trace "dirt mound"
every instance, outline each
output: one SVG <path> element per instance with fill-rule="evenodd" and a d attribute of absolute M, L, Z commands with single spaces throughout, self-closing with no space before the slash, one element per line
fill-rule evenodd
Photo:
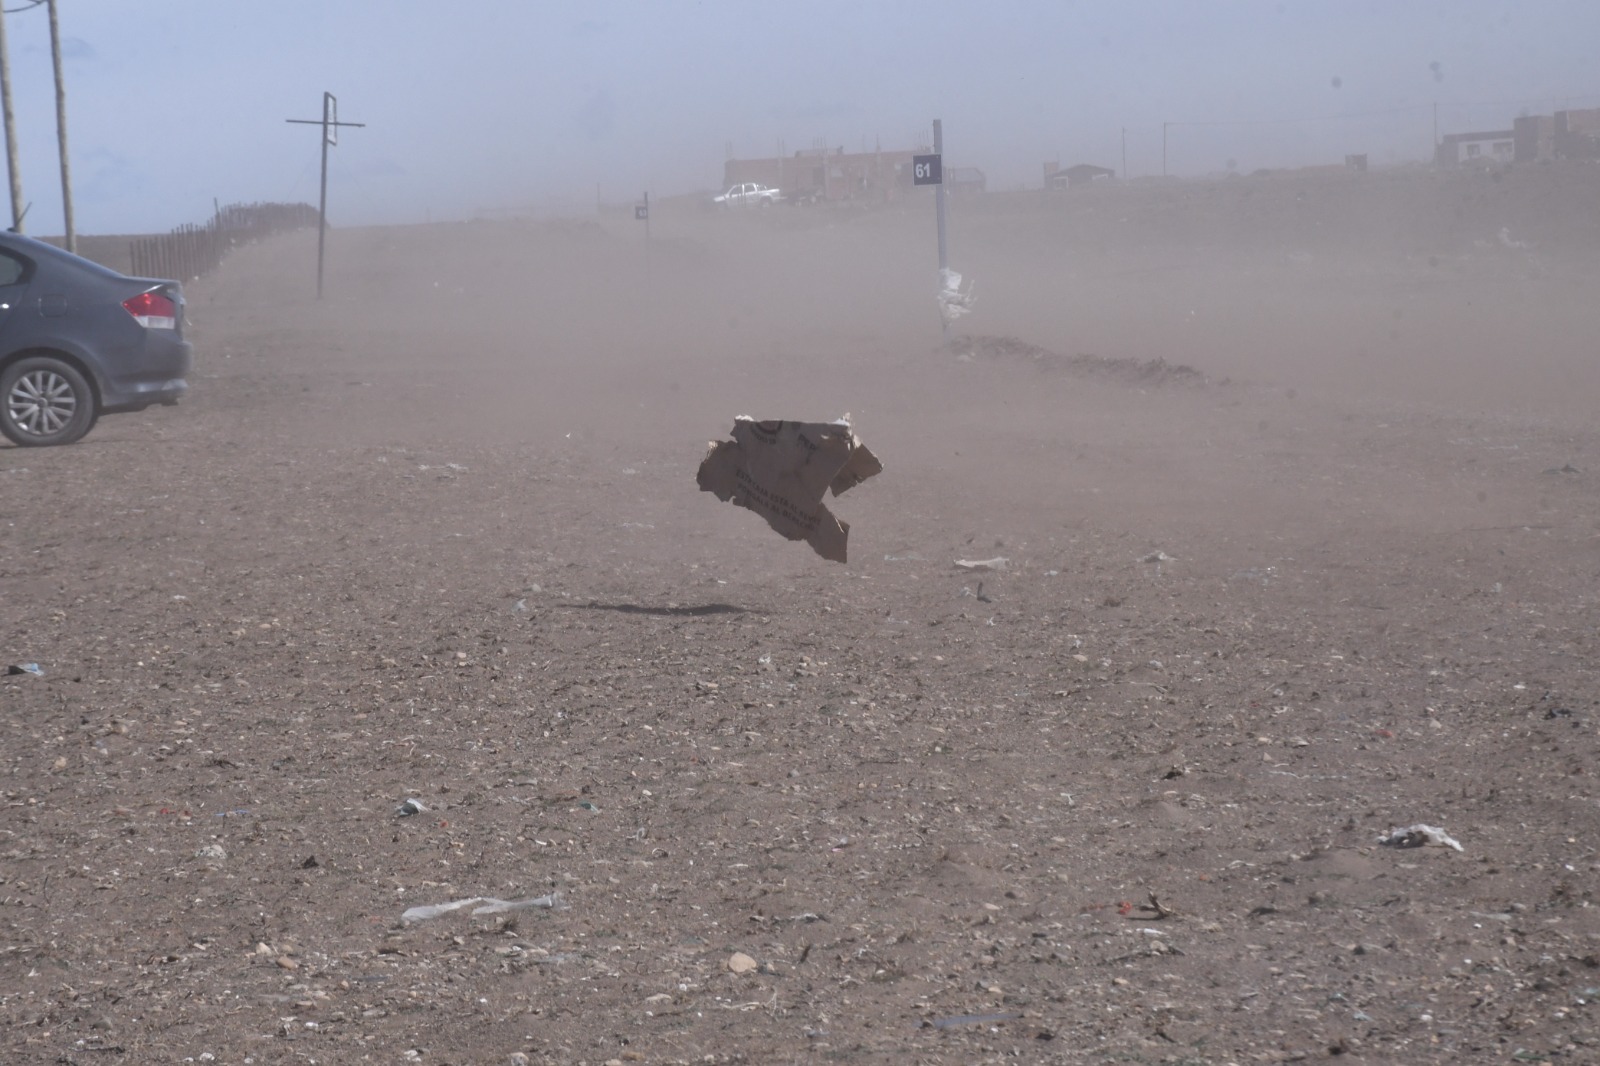
<path fill-rule="evenodd" d="M 1226 384 L 1226 379 L 1215 381 L 1195 368 L 1182 364 L 1170 363 L 1161 358 L 1145 360 L 1084 354 L 1065 356 L 1013 337 L 997 336 L 969 336 L 956 339 L 951 346 L 959 358 L 970 361 L 999 360 L 1027 362 L 1044 370 L 1057 371 L 1140 387 L 1163 386 L 1196 387 Z"/>

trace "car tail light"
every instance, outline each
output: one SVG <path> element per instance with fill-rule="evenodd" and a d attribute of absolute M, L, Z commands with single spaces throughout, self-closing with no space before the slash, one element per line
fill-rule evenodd
<path fill-rule="evenodd" d="M 177 325 L 177 304 L 161 290 L 151 290 L 125 300 L 123 306 L 141 326 L 154 329 L 175 329 Z"/>

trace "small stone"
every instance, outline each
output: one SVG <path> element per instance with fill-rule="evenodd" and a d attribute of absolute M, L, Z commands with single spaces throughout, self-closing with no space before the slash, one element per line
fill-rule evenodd
<path fill-rule="evenodd" d="M 294 959 L 285 955 L 280 955 L 274 961 L 279 968 L 287 970 L 297 970 L 300 964 Z"/>
<path fill-rule="evenodd" d="M 672 1002 L 672 996 L 667 993 L 656 993 L 647 997 L 644 1002 L 648 1005 L 657 1005 Z"/>
<path fill-rule="evenodd" d="M 530 1060 L 528 1055 L 522 1052 L 517 1052 L 511 1054 L 508 1060 L 508 1066 L 529 1066 Z"/>
<path fill-rule="evenodd" d="M 732 973 L 741 974 L 753 972 L 758 968 L 758 963 L 750 956 L 741 952 L 734 952 L 727 961 L 727 967 Z"/>
<path fill-rule="evenodd" d="M 228 857 L 226 850 L 219 844 L 211 844 L 202 847 L 196 851 L 195 858 L 210 863 L 219 863 L 225 861 Z"/>

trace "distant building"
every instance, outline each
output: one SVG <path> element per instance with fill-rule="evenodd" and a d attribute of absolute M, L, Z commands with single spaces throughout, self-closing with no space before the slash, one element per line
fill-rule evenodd
<path fill-rule="evenodd" d="M 1449 134 L 1443 137 L 1436 149 L 1435 164 L 1441 167 L 1452 167 L 1474 164 L 1507 163 L 1514 161 L 1515 130 L 1496 131 Z"/>
<path fill-rule="evenodd" d="M 724 170 L 724 188 L 746 182 L 756 182 L 778 188 L 786 200 L 794 202 L 819 201 L 888 200 L 913 188 L 913 155 L 932 151 L 928 148 L 905 151 L 882 151 L 846 153 L 842 147 L 835 151 L 816 149 L 797 151 L 791 156 L 727 160 Z M 971 168 L 945 168 L 946 181 L 951 181 L 957 172 L 972 171 L 982 182 L 982 173 Z"/>
<path fill-rule="evenodd" d="M 1101 181 L 1115 180 L 1116 172 L 1107 168 L 1086 164 L 1078 164 L 1064 168 L 1059 167 L 1059 163 L 1044 163 L 1044 181 L 1046 190 L 1052 190 L 1085 186 Z"/>
<path fill-rule="evenodd" d="M 1551 115 L 1523 116 L 1514 120 L 1514 158 L 1516 162 L 1545 162 L 1556 159 L 1600 159 L 1600 109 L 1559 111 Z"/>
<path fill-rule="evenodd" d="M 1543 162 L 1555 159 L 1555 118 L 1551 115 L 1517 117 L 1514 121 L 1513 131 L 1514 147 L 1514 161 L 1519 162 Z"/>
<path fill-rule="evenodd" d="M 1600 109 L 1557 111 L 1553 116 L 1553 136 L 1555 153 L 1558 158 L 1575 159 L 1600 159 Z"/>
<path fill-rule="evenodd" d="M 982 193 L 986 191 L 986 176 L 981 169 L 973 167 L 957 167 L 944 171 L 944 181 L 950 192 L 956 194 Z"/>

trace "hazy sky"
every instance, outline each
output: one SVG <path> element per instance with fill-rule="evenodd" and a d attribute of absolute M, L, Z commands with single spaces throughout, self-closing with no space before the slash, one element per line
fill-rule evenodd
<path fill-rule="evenodd" d="M 1437 101 L 1441 131 L 1508 127 L 1516 113 L 1600 105 L 1600 0 L 702 0 L 551 2 L 525 0 L 59 0 L 78 231 L 89 234 L 155 231 L 205 219 L 213 203 L 318 200 L 318 133 L 285 118 L 318 118 L 324 89 L 339 97 L 340 118 L 368 125 L 344 132 L 330 159 L 330 218 L 337 224 L 404 222 L 592 208 L 598 187 L 607 202 L 718 187 L 729 148 L 742 157 L 817 146 L 908 148 L 942 118 L 948 164 L 983 167 L 993 189 L 1039 185 L 1044 160 L 1121 167 L 1122 128 L 1133 177 L 1161 173 L 1163 123 L 1168 123 L 1168 167 L 1178 175 L 1340 161 L 1345 153 L 1367 151 L 1375 164 L 1426 158 Z M 62 230 L 47 12 L 4 0 L 28 232 L 54 235 Z"/>

